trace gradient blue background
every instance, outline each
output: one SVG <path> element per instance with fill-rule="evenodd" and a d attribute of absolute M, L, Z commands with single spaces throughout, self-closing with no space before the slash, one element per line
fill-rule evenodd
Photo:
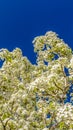
<path fill-rule="evenodd" d="M 7 48 L 11 51 L 12 50 L 16 47 L 20 47 L 22 49 L 23 53 L 23 55 L 26 55 L 32 63 L 35 63 L 36 56 L 33 51 L 33 48 L 32 41 L 35 36 L 39 36 L 40 35 L 45 34 L 46 31 L 50 31 L 50 30 L 54 31 L 59 34 L 60 37 L 67 43 L 68 43 L 71 48 L 73 48 L 73 44 L 72 46 L 73 40 L 73 0 L 0 0 L 0 48 Z"/>
<path fill-rule="evenodd" d="M 54 31 L 59 34 L 59 35 L 73 50 L 73 0 L 0 0 L 0 48 L 6 48 L 10 50 L 10 51 L 17 47 L 21 48 L 23 52 L 23 55 L 27 56 L 29 60 L 33 63 L 35 63 L 36 57 L 35 53 L 33 52 L 33 48 L 32 41 L 34 37 L 45 34 L 46 32 L 51 30 Z M 70 100 L 69 93 L 67 101 L 69 101 Z M 72 91 L 71 89 L 70 91 Z"/>

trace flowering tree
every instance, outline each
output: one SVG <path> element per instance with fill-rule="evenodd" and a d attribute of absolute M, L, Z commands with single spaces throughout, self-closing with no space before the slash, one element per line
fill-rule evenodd
<path fill-rule="evenodd" d="M 0 59 L 3 60 L 3 64 L 1 68 L 0 69 L 0 130 L 73 130 L 73 93 L 71 89 L 70 98 L 70 102 L 66 102 L 67 96 L 67 94 L 72 87 L 73 83 L 73 56 L 71 48 L 66 44 L 65 44 L 63 40 L 58 38 L 56 34 L 56 33 L 49 31 L 51 32 L 48 32 L 43 36 L 36 37 L 33 42 L 34 48 L 34 50 L 37 54 L 37 58 L 36 63 L 35 65 L 31 64 L 29 60 L 24 56 L 22 54 L 21 50 L 18 48 L 14 49 L 11 53 L 6 49 L 1 49 L 0 52 Z"/>

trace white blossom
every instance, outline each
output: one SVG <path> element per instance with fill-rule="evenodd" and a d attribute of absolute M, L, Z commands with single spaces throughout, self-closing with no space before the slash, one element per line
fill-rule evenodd
<path fill-rule="evenodd" d="M 15 49 L 11 52 L 6 49 L 1 49 L 0 52 L 0 59 L 5 61 L 0 69 L 0 129 L 3 130 L 4 126 L 6 130 L 36 130 L 49 130 L 49 126 L 50 127 L 52 127 L 50 129 L 59 130 L 65 128 L 69 130 L 73 130 L 73 100 L 73 95 L 71 92 L 70 97 L 71 95 L 70 103 L 64 103 L 65 99 L 67 98 L 67 94 L 70 88 L 73 84 L 73 56 L 71 48 L 66 44 L 65 43 L 62 39 L 58 38 L 57 34 L 55 32 L 49 31 L 44 35 L 36 37 L 33 41 L 34 49 L 37 55 L 36 63 L 34 66 L 28 59 L 28 58 L 22 55 L 22 51 L 18 48 Z M 65 69 L 66 67 L 67 71 L 68 69 L 69 75 L 66 74 Z"/>

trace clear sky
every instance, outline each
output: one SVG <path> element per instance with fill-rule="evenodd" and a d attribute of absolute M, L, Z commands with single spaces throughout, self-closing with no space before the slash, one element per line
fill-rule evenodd
<path fill-rule="evenodd" d="M 45 34 L 46 31 L 50 31 L 50 30 L 54 31 L 59 34 L 59 35 L 65 42 L 69 44 L 69 45 L 73 50 L 73 0 L 0 0 L 0 48 L 6 48 L 10 50 L 12 50 L 16 47 L 20 47 L 22 50 L 24 55 L 27 56 L 32 63 L 35 63 L 35 59 L 36 57 L 33 51 L 32 41 L 35 36 L 37 36 Z"/>

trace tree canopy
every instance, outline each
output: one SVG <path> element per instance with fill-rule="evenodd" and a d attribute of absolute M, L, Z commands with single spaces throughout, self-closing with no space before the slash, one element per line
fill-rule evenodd
<path fill-rule="evenodd" d="M 15 48 L 11 53 L 9 50 L 5 49 L 0 49 L 0 58 L 3 62 L 3 64 L 1 68 L 0 69 L 0 129 L 3 130 L 73 130 L 73 53 L 71 48 L 61 39 L 58 36 L 55 32 L 49 31 L 44 35 L 36 37 L 33 41 L 34 51 L 35 52 L 37 56 L 36 60 L 36 64 L 32 64 L 28 59 L 27 57 L 22 55 L 22 53 L 21 49 L 17 48 Z M 66 102 L 67 96 L 67 95 L 70 90 L 70 102 Z"/>

